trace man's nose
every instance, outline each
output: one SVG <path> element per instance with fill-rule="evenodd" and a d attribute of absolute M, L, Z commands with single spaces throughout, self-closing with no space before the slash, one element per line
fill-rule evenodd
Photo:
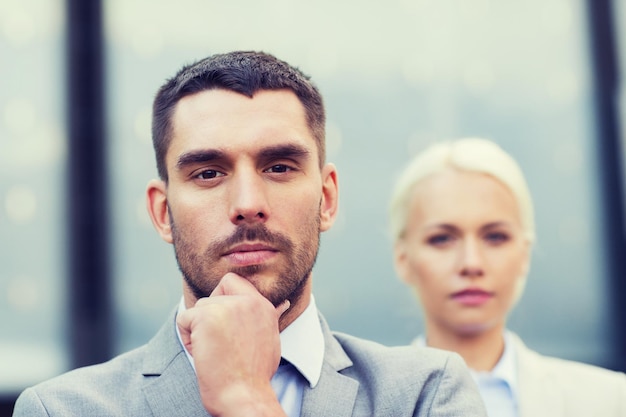
<path fill-rule="evenodd" d="M 248 223 L 265 222 L 268 218 L 269 214 L 269 207 L 267 199 L 267 194 L 266 185 L 263 179 L 255 172 L 243 172 L 235 175 L 231 183 L 231 188 L 229 191 L 231 204 L 229 216 L 232 223 L 237 224 L 244 222 Z"/>

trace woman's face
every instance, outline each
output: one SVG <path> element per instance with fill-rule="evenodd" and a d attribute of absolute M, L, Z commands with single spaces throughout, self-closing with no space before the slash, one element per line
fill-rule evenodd
<path fill-rule="evenodd" d="M 397 271 L 404 281 L 414 288 L 423 306 L 428 333 L 434 331 L 452 333 L 458 335 L 474 335 L 496 327 L 503 327 L 508 313 L 516 302 L 523 289 L 529 262 L 530 245 L 524 234 L 517 202 L 509 189 L 489 175 L 450 169 L 423 179 L 413 189 L 405 235 L 397 243 L 395 249 L 395 262 Z"/>

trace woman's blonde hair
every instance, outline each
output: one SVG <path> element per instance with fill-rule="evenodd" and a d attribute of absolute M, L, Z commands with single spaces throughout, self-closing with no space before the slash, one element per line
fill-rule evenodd
<path fill-rule="evenodd" d="M 414 186 L 423 179 L 433 174 L 452 168 L 457 170 L 481 173 L 489 175 L 507 187 L 512 193 L 518 204 L 523 229 L 529 242 L 533 243 L 535 239 L 535 233 L 534 214 L 532 200 L 525 178 L 517 162 L 497 144 L 489 140 L 478 138 L 464 138 L 458 140 L 434 144 L 415 156 L 404 170 L 396 182 L 392 195 L 389 210 L 392 241 L 397 242 L 404 234 L 408 219 L 410 202 Z"/>

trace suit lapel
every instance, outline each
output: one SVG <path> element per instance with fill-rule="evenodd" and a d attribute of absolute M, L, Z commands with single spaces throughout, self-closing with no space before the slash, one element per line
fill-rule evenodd
<path fill-rule="evenodd" d="M 195 374 L 177 338 L 175 330 L 175 311 L 146 347 L 146 353 L 143 366 L 143 375 L 145 382 L 143 390 L 154 417 L 170 417 L 174 415 L 182 415 L 190 417 L 210 417 L 201 403 Z M 325 342 L 324 362 L 320 379 L 315 388 L 306 386 L 303 392 L 301 417 L 329 416 L 338 417 L 349 417 L 353 414 L 360 383 L 354 379 L 343 375 L 339 372 L 352 366 L 352 362 L 330 331 L 324 319 L 320 315 L 320 320 Z"/>
<path fill-rule="evenodd" d="M 175 330 L 175 313 L 173 313 L 164 325 L 146 347 L 146 354 L 143 366 L 144 385 L 143 390 L 146 399 L 155 417 L 169 417 L 177 415 L 195 417 L 204 417 L 209 416 L 201 403 L 195 374 L 177 338 Z"/>
<path fill-rule="evenodd" d="M 519 413 L 520 417 L 565 417 L 564 410 L 559 388 L 555 386 L 555 382 L 549 373 L 542 364 L 542 357 L 535 352 L 528 349 L 522 341 L 517 336 L 513 335 L 514 339 L 517 363 L 519 386 Z"/>
<path fill-rule="evenodd" d="M 301 416 L 306 417 L 326 416 L 341 417 L 352 417 L 359 386 L 359 382 L 340 373 L 340 371 L 352 366 L 352 362 L 330 331 L 323 317 L 320 314 L 320 321 L 325 342 L 324 362 L 319 382 L 314 388 L 306 386 L 303 393 Z"/>

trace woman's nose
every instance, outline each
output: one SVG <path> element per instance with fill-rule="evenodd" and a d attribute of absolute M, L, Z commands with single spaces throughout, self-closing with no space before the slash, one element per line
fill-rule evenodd
<path fill-rule="evenodd" d="M 476 278 L 484 275 L 484 266 L 483 257 L 478 243 L 472 239 L 468 239 L 463 246 L 463 251 L 461 256 L 460 269 L 460 276 L 468 278 Z"/>

